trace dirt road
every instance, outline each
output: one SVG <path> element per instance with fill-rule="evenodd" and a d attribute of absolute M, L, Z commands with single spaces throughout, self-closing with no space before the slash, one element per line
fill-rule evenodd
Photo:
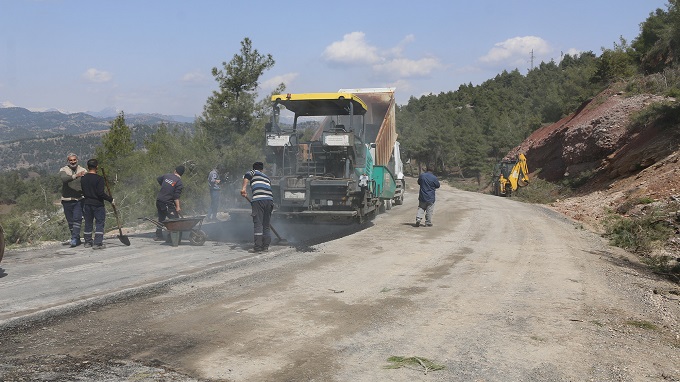
<path fill-rule="evenodd" d="M 509 199 L 459 191 L 444 186 L 438 192 L 433 227 L 413 227 L 417 194 L 411 190 L 403 204 L 376 218 L 371 228 L 303 250 L 283 246 L 264 255 L 246 257 L 244 249 L 217 245 L 203 255 L 239 258 L 226 264 L 214 259 L 207 261 L 202 272 L 152 289 L 131 285 L 127 296 L 102 305 L 93 304 L 35 324 L 24 324 L 0 328 L 0 380 L 271 381 L 680 381 L 680 288 L 645 271 L 623 251 L 607 246 L 605 241 L 545 207 L 522 204 Z M 387 368 L 391 356 L 416 357 L 407 367 Z M 100 256 L 117 257 L 115 247 Z M 9 269 L 14 257 L 6 257 L 2 265 Z M 81 277 L 87 277 L 90 267 L 83 267 Z M 13 311 L 10 302 L 1 310 Z M 0 283 L 11 281 L 10 272 Z M 54 284 L 55 291 L 68 287 Z M 195 249 L 186 247 L 188 257 Z"/>

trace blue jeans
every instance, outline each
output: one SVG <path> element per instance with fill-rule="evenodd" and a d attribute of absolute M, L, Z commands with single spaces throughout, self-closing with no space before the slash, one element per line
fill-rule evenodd
<path fill-rule="evenodd" d="M 106 210 L 104 206 L 97 206 L 85 204 L 83 207 L 83 213 L 85 220 L 85 226 L 83 234 L 85 243 L 93 243 L 94 246 L 103 244 L 103 237 L 106 214 Z M 94 222 L 94 244 L 92 238 L 93 228 L 93 220 Z"/>
<path fill-rule="evenodd" d="M 62 201 L 63 210 L 67 221 L 72 240 L 80 241 L 80 235 L 81 227 L 83 216 L 83 204 L 82 200 L 69 200 L 67 201 Z"/>
<path fill-rule="evenodd" d="M 218 210 L 219 209 L 220 193 L 220 189 L 210 189 L 211 204 L 207 216 L 208 219 L 216 219 Z"/>

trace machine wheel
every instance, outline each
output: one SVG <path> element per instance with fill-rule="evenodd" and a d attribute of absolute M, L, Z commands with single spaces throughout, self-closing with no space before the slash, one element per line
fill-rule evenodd
<path fill-rule="evenodd" d="M 392 200 L 386 200 L 385 203 L 386 210 L 391 210 L 392 208 Z"/>
<path fill-rule="evenodd" d="M 493 194 L 496 196 L 500 196 L 500 183 L 498 182 L 493 182 Z"/>
<path fill-rule="evenodd" d="M 207 235 L 204 231 L 200 230 L 192 230 L 189 236 L 189 240 L 192 245 L 195 245 L 200 246 L 204 244 L 207 239 Z"/>
<path fill-rule="evenodd" d="M 398 198 L 394 200 L 394 205 L 402 205 L 403 203 L 403 195 Z"/>

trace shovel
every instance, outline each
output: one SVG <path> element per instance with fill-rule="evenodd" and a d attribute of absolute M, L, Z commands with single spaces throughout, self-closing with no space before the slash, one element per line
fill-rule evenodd
<path fill-rule="evenodd" d="M 119 217 L 119 214 L 115 205 L 116 204 L 112 204 L 112 205 L 116 219 L 119 231 L 119 233 L 118 237 L 121 242 L 127 246 L 130 246 L 130 241 L 128 237 L 124 235 L 123 235 Z M 111 193 L 108 180 L 105 173 L 104 168 L 101 168 L 102 174 L 104 178 L 107 190 L 110 196 L 112 196 Z"/>
<path fill-rule="evenodd" d="M 287 240 L 281 237 L 279 234 L 271 224 L 270 223 L 270 228 L 272 232 L 276 235 L 279 244 L 283 244 L 287 243 Z M 249 202 L 251 202 L 250 198 L 248 196 L 244 196 L 245 199 Z"/>

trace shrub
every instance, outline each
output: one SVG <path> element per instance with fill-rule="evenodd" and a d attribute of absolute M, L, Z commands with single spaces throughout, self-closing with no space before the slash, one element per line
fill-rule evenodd
<path fill-rule="evenodd" d="M 605 236 L 609 238 L 611 244 L 634 252 L 640 254 L 646 255 L 651 253 L 654 248 L 660 246 L 670 237 L 675 234 L 675 229 L 669 221 L 659 218 L 657 213 L 653 213 L 640 217 L 629 218 L 616 215 L 611 215 L 605 222 Z"/>

